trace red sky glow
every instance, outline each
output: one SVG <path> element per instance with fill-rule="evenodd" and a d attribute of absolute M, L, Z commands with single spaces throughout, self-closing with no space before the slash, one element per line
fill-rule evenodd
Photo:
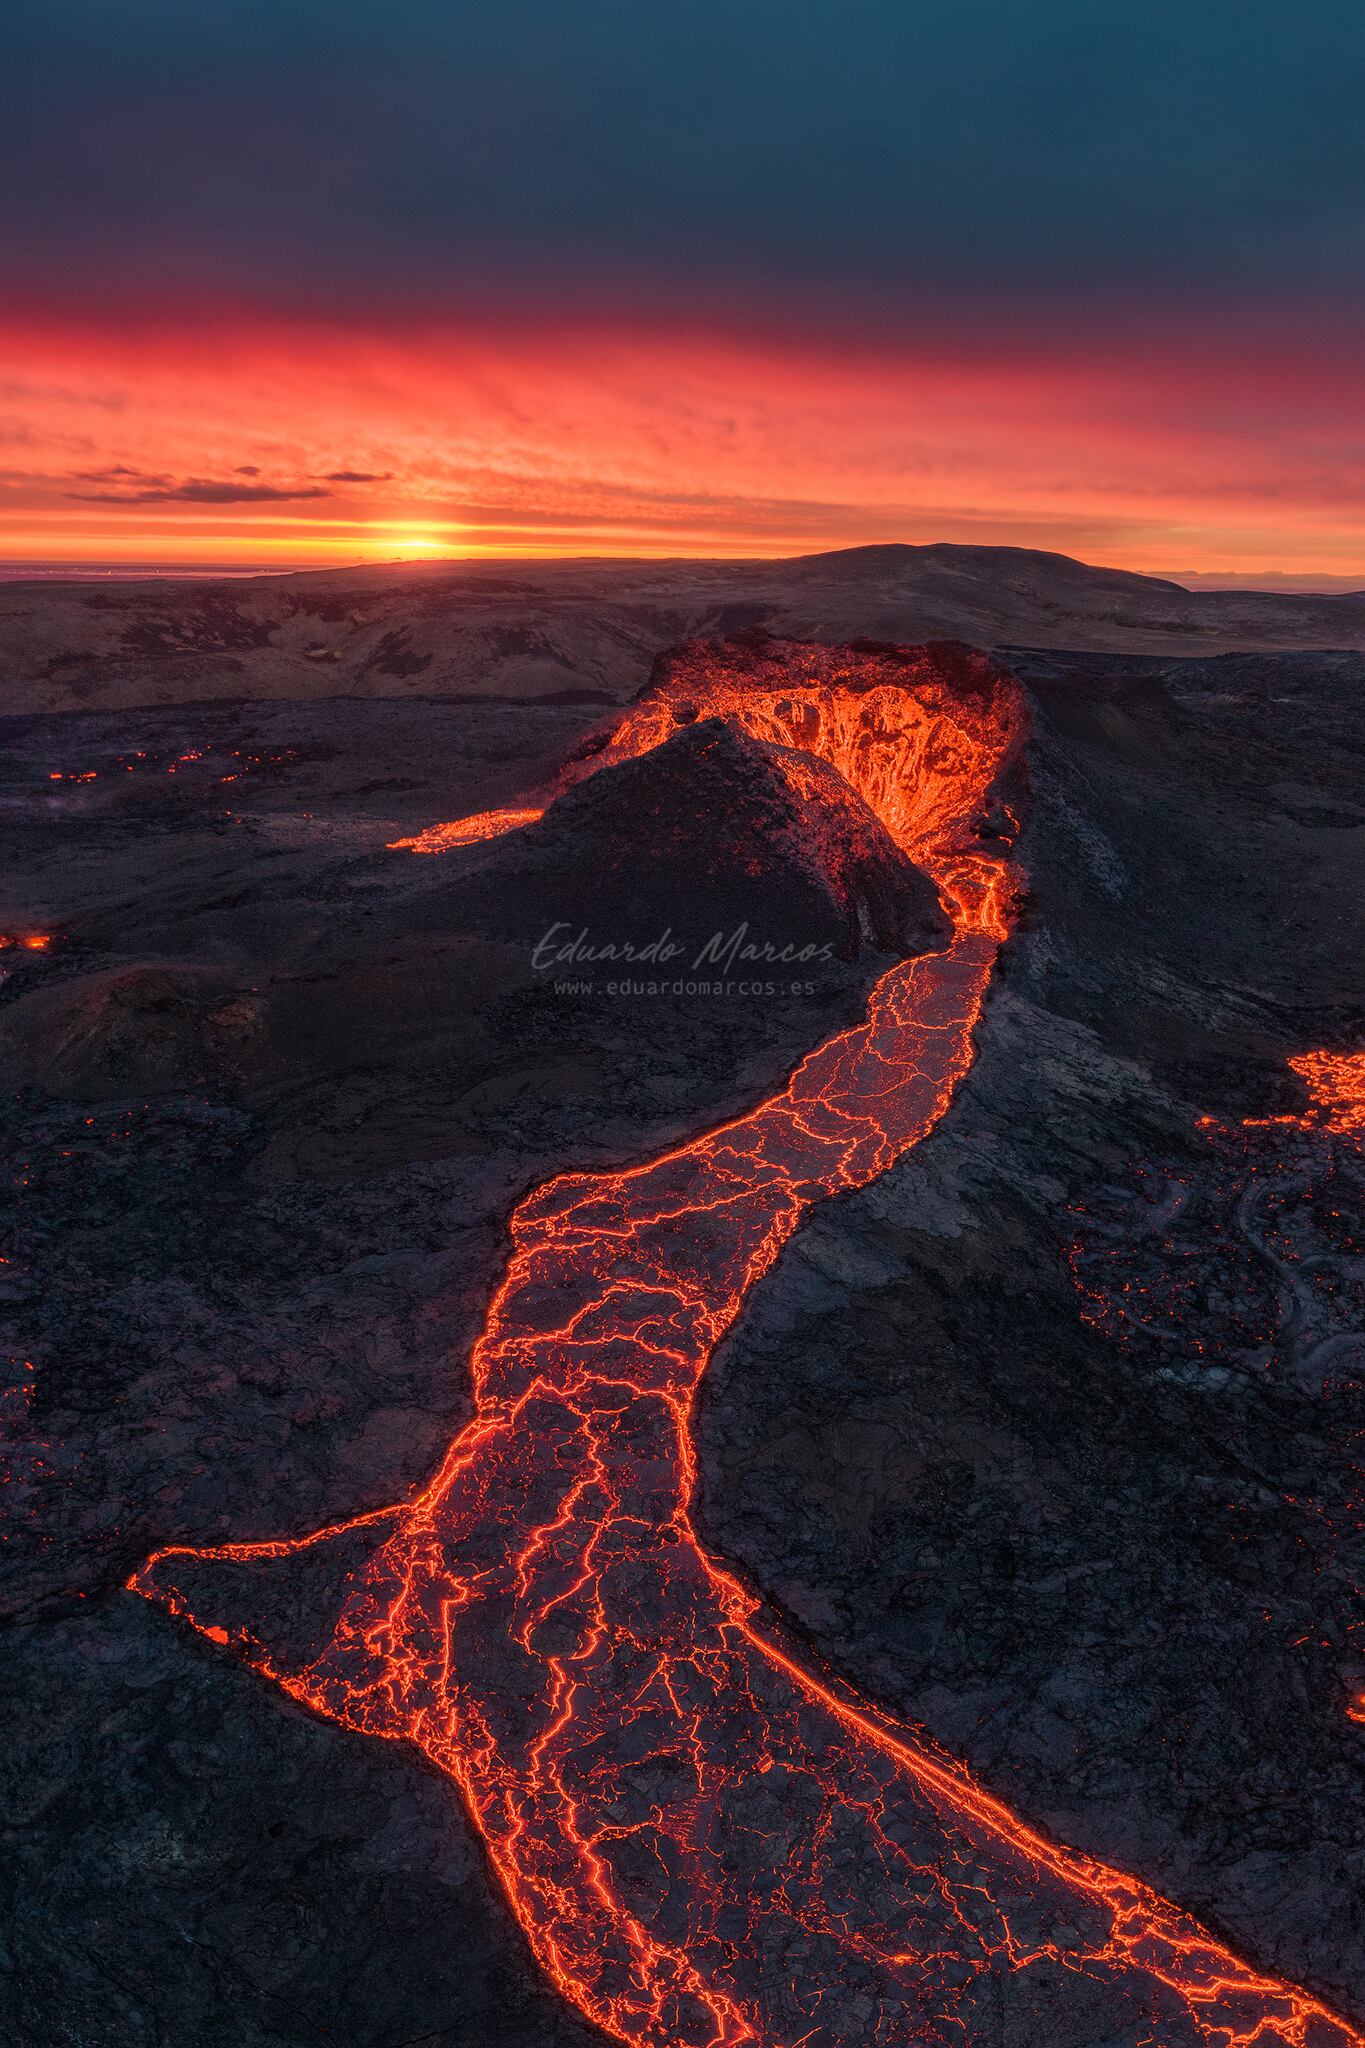
<path fill-rule="evenodd" d="M 873 541 L 972 541 L 1042 547 L 1154 573 L 1365 583 L 1365 450 L 1350 433 L 1365 381 L 1336 355 L 1325 367 L 1280 345 L 1234 355 L 1148 336 L 1100 345 L 986 334 L 968 350 L 929 340 L 856 346 L 691 328 L 507 322 L 498 330 L 447 319 L 371 325 L 226 311 L 183 318 L 12 318 L 0 331 L 0 558 L 12 563 L 304 566 L 427 554 L 777 555 Z"/>

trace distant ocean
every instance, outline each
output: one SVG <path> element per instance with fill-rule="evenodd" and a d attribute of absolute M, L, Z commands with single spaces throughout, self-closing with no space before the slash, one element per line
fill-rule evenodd
<path fill-rule="evenodd" d="M 162 578 L 179 581 L 237 579 L 290 574 L 326 567 L 360 567 L 366 565 L 358 561 L 350 564 L 327 563 L 301 563 L 241 566 L 147 564 L 143 565 L 46 562 L 38 563 L 0 562 L 0 583 L 39 581 L 85 582 L 132 582 Z"/>

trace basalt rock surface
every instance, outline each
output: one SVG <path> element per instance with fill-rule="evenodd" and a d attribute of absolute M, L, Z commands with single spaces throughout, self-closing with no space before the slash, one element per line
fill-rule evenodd
<path fill-rule="evenodd" d="M 742 928 L 757 958 L 738 962 L 751 979 L 775 963 L 858 956 L 865 948 L 902 956 L 946 943 L 952 929 L 928 880 L 896 846 L 882 823 L 834 768 L 817 758 L 751 736 L 717 716 L 687 726 L 647 754 L 606 767 L 559 796 L 540 822 L 494 845 L 465 889 L 470 915 L 508 919 L 540 932 L 555 909 L 569 928 L 648 939 L 670 930 L 682 960 L 714 965 L 721 942 Z"/>
<path fill-rule="evenodd" d="M 90 1103 L 198 1089 L 257 1115 L 256 1174 L 339 1176 L 421 1158 L 485 1159 L 519 1127 L 522 1155 L 552 1169 L 564 1156 L 622 1158 L 764 1095 L 811 1046 L 859 1014 L 863 993 L 890 959 L 941 943 L 949 930 L 933 889 L 837 773 L 712 720 L 687 728 L 666 746 L 568 789 L 541 823 L 504 839 L 427 858 L 389 849 L 403 816 L 381 816 L 400 797 L 410 810 L 438 776 L 374 777 L 340 802 L 332 781 L 353 778 L 375 725 L 441 734 L 456 755 L 486 729 L 486 712 L 353 706 L 357 754 L 311 735 L 335 732 L 343 714 L 296 706 L 287 750 L 252 741 L 262 714 L 214 712 L 215 741 L 187 744 L 181 723 L 142 717 L 113 758 L 98 725 L 76 756 L 71 721 L 18 727 L 18 786 L 41 781 L 23 746 L 31 731 L 66 757 L 95 762 L 17 826 L 16 853 L 35 862 L 30 886 L 56 936 L 48 954 L 22 957 L 0 1004 L 0 1071 L 10 1082 Z M 521 713 L 529 734 L 566 729 L 565 714 Z M 289 784 L 297 807 L 276 807 Z"/>

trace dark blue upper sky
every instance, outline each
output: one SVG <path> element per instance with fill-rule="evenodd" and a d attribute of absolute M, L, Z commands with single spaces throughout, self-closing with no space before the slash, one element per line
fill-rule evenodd
<path fill-rule="evenodd" d="M 10 11 L 0 132 L 5 281 L 24 294 L 195 289 L 354 306 L 555 294 L 665 305 L 805 310 L 812 319 L 986 301 L 1190 304 L 1358 305 L 1365 243 L 1365 8 L 1354 0 L 681 0 L 93 0 L 33 0 Z"/>

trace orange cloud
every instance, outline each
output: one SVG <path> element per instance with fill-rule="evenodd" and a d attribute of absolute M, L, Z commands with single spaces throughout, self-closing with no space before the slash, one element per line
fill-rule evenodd
<path fill-rule="evenodd" d="M 97 333 L 75 321 L 12 320 L 0 337 L 0 556 L 14 561 L 296 564 L 384 558 L 421 543 L 459 553 L 774 554 L 883 539 L 988 541 L 1057 548 L 1132 568 L 1365 575 L 1365 448 L 1351 441 L 1362 381 L 1352 370 L 1145 342 L 1095 349 L 978 336 L 969 353 L 929 343 L 858 350 L 702 332 L 420 324 L 394 331 L 223 314 L 217 319 L 133 321 Z"/>

